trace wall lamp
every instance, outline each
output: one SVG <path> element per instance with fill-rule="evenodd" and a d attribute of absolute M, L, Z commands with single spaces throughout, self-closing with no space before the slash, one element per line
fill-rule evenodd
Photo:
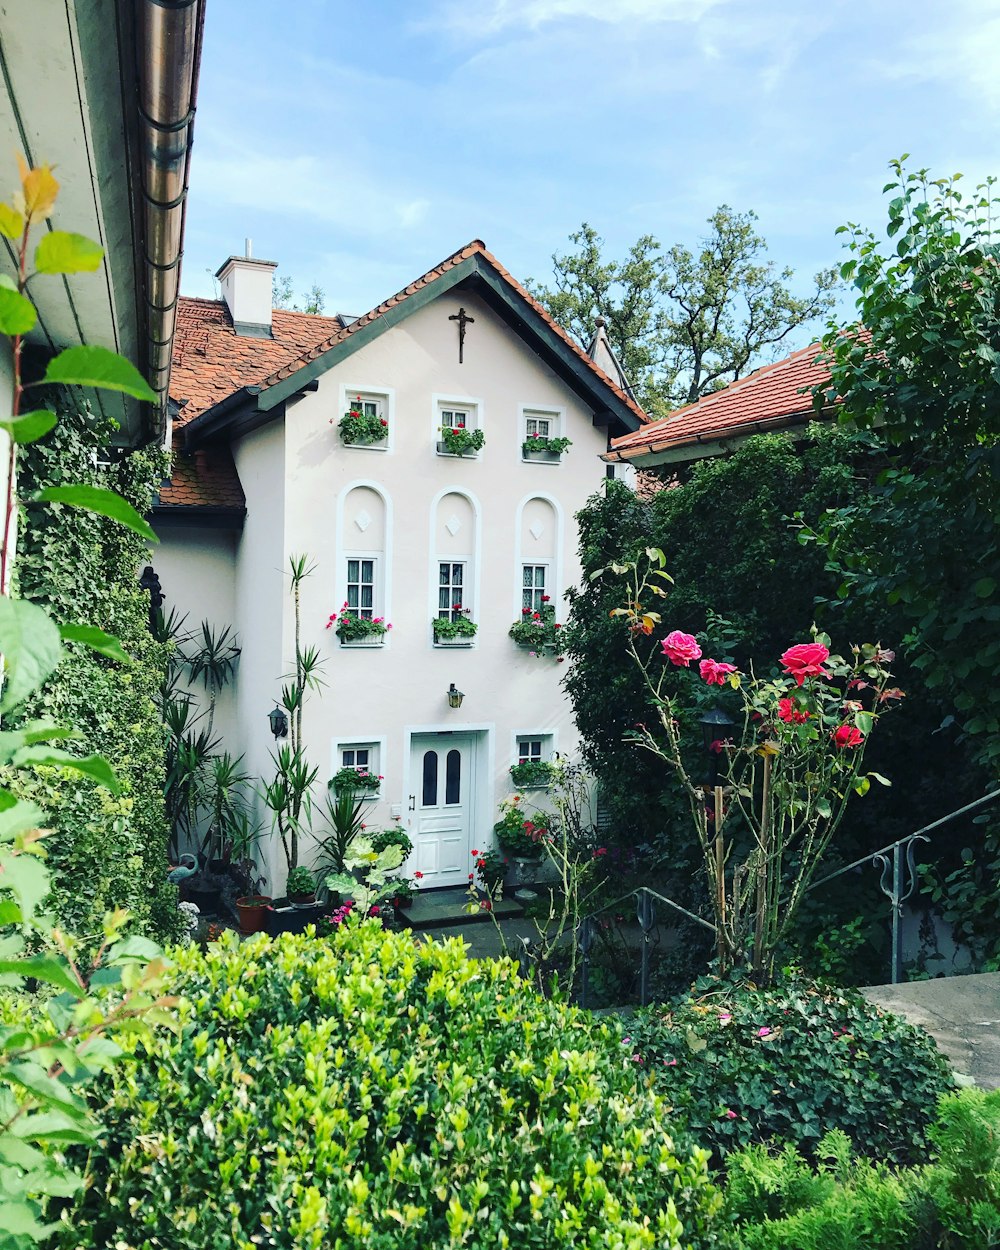
<path fill-rule="evenodd" d="M 268 717 L 271 731 L 276 740 L 287 736 L 289 727 L 286 713 L 280 706 L 276 705 L 274 709 L 270 712 Z"/>
<path fill-rule="evenodd" d="M 447 692 L 447 698 L 449 707 L 454 708 L 461 708 L 464 697 L 464 692 L 458 690 L 454 682 L 452 682 Z"/>

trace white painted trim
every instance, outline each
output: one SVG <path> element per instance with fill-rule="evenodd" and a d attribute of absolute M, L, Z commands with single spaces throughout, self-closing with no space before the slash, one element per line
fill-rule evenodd
<path fill-rule="evenodd" d="M 560 615 L 560 608 L 566 588 L 563 583 L 565 560 L 564 546 L 565 538 L 565 521 L 562 507 L 558 499 L 548 493 L 536 491 L 522 497 L 515 512 L 514 549 L 514 595 L 512 621 L 517 621 L 521 618 L 522 600 L 521 571 L 524 563 L 545 564 L 553 571 L 552 586 L 548 591 L 551 603 L 555 605 L 557 620 Z M 528 503 L 536 499 L 546 502 L 553 510 L 556 521 L 556 536 L 553 556 L 544 558 L 529 558 L 524 555 L 522 542 L 523 512 Z"/>
<path fill-rule="evenodd" d="M 510 732 L 510 757 L 508 767 L 517 762 L 517 744 L 518 740 L 539 739 L 549 739 L 550 755 L 547 762 L 551 762 L 551 758 L 557 753 L 557 747 L 558 731 L 553 728 L 548 729 L 524 729 Z"/>
<path fill-rule="evenodd" d="M 339 389 L 339 412 L 332 426 L 343 450 L 351 453 L 363 451 L 390 453 L 394 450 L 396 421 L 395 389 L 381 384 L 373 385 L 354 385 L 350 387 L 341 382 Z M 383 398 L 386 402 L 386 419 L 390 425 L 385 447 L 367 444 L 344 444 L 340 439 L 338 425 L 343 416 L 349 409 L 350 397 L 355 397 L 359 394 L 366 394 Z"/>
<path fill-rule="evenodd" d="M 338 736 L 333 739 L 331 745 L 331 777 L 341 769 L 340 754 L 344 748 L 363 746 L 375 746 L 377 754 L 376 766 L 378 775 L 386 775 L 387 751 L 387 736 L 375 734 L 370 735 L 352 734 L 347 737 Z M 370 792 L 373 798 L 383 799 L 382 786 L 376 791 Z"/>
<path fill-rule="evenodd" d="M 438 562 L 458 562 L 453 556 L 437 555 L 436 537 L 438 509 L 443 498 L 451 494 L 461 495 L 469 502 L 473 510 L 475 531 L 472 548 L 460 558 L 472 566 L 472 600 L 470 618 L 481 624 L 481 601 L 480 597 L 482 562 L 482 513 L 478 499 L 472 492 L 458 485 L 451 485 L 441 489 L 432 499 L 429 507 L 428 578 L 428 602 L 427 627 L 432 647 L 440 645 L 434 643 L 431 623 L 438 613 L 437 587 Z M 469 648 L 477 648 L 479 641 L 479 632 L 468 643 Z"/>
<path fill-rule="evenodd" d="M 472 410 L 473 423 L 468 429 L 482 429 L 486 434 L 485 423 L 485 404 L 481 398 L 437 393 L 432 393 L 431 400 L 432 443 L 437 455 L 455 459 L 476 460 L 482 458 L 482 451 L 460 457 L 447 452 L 437 450 L 437 445 L 441 440 L 440 408 L 451 405 Z"/>
<path fill-rule="evenodd" d="M 346 597 L 346 562 L 348 558 L 376 558 L 379 574 L 383 617 L 387 623 L 391 623 L 393 556 L 393 507 L 391 497 L 381 484 L 371 479 L 355 479 L 344 486 L 339 493 L 336 502 L 336 538 L 334 594 L 335 610 L 338 615 Z M 344 546 L 346 500 L 352 490 L 361 488 L 370 489 L 382 499 L 384 510 L 384 550 L 376 551 Z M 383 650 L 391 646 L 392 630 L 383 635 L 382 645 Z"/>

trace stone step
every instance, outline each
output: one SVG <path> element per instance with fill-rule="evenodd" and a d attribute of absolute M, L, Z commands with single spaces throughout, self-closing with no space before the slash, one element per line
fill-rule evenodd
<path fill-rule="evenodd" d="M 428 890 L 415 894 L 411 902 L 400 908 L 397 913 L 402 923 L 411 929 L 418 931 L 469 924 L 477 924 L 491 921 L 490 913 L 484 910 L 466 912 L 470 899 L 465 889 L 443 889 L 434 891 Z M 508 896 L 494 902 L 493 912 L 497 919 L 509 920 L 523 916 L 525 910 L 517 901 Z"/>

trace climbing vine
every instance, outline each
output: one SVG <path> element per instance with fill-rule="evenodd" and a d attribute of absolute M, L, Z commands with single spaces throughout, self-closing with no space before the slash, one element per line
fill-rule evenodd
<path fill-rule="evenodd" d="M 148 632 L 149 597 L 137 585 L 138 570 L 150 559 L 145 540 L 105 517 L 65 505 L 30 503 L 34 491 L 71 482 L 114 489 L 144 515 L 165 470 L 165 458 L 158 449 L 140 451 L 113 465 L 100 461 L 111 429 L 64 394 L 58 397 L 59 424 L 45 439 L 21 448 L 19 475 L 21 514 L 15 575 L 17 595 L 46 607 L 54 617 L 92 625 L 115 635 L 134 662 L 127 667 L 71 642 L 58 669 L 22 711 L 26 721 L 38 717 L 76 726 L 81 752 L 100 752 L 114 768 L 122 787 L 117 795 L 54 768 L 18 778 L 17 789 L 44 809 L 56 834 L 48 843 L 53 886 L 52 908 L 60 924 L 79 935 L 99 931 L 103 913 L 118 906 L 129 909 L 135 927 L 161 940 L 173 936 L 176 923 L 176 889 L 165 882 L 167 828 L 164 813 L 164 735 L 156 701 L 168 650 Z"/>

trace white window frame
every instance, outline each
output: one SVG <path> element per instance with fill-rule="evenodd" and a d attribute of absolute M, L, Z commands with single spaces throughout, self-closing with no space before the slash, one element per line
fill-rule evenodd
<path fill-rule="evenodd" d="M 561 460 L 561 455 L 553 460 L 545 460 L 526 455 L 523 450 L 523 445 L 528 437 L 528 422 L 543 420 L 549 422 L 549 433 L 545 436 L 551 438 L 564 437 L 566 408 L 540 404 L 521 404 L 519 408 L 518 433 L 518 450 L 521 460 L 526 463 L 555 464 Z"/>
<path fill-rule="evenodd" d="M 361 735 L 334 739 L 331 750 L 331 776 L 335 775 L 341 768 L 352 766 L 343 764 L 343 752 L 352 750 L 367 749 L 371 755 L 367 771 L 378 776 L 385 776 L 387 759 L 386 750 L 387 740 L 385 736 L 372 735 L 366 736 Z M 384 781 L 377 791 L 371 791 L 372 797 L 381 799 Z"/>
<path fill-rule="evenodd" d="M 384 606 L 386 597 L 385 586 L 385 568 L 387 561 L 386 555 L 380 551 L 363 551 L 354 550 L 342 552 L 341 556 L 337 603 L 344 604 L 349 598 L 349 586 L 348 579 L 349 565 L 351 561 L 371 561 L 374 566 L 374 572 L 371 617 L 381 616 L 385 620 L 387 613 Z M 388 640 L 389 635 L 385 634 L 378 638 L 350 640 L 338 639 L 341 647 L 350 649 L 383 648 Z"/>
<path fill-rule="evenodd" d="M 540 559 L 536 560 L 522 560 L 519 566 L 521 577 L 519 613 L 523 614 L 524 607 L 530 607 L 532 612 L 541 612 L 542 604 L 536 606 L 525 602 L 525 594 L 530 595 L 533 600 L 539 591 L 552 602 L 550 582 L 552 574 L 552 561 L 547 559 Z M 524 584 L 524 571 L 529 568 L 534 570 L 541 569 L 543 573 L 542 585 L 533 584 L 530 588 Z"/>
<path fill-rule="evenodd" d="M 475 620 L 471 598 L 471 589 L 469 584 L 470 560 L 466 558 L 455 559 L 449 558 L 441 558 L 436 563 L 437 579 L 436 587 L 438 603 L 436 615 L 437 619 L 455 620 L 460 616 L 466 616 L 471 620 Z M 440 592 L 444 585 L 441 580 L 441 568 L 444 564 L 450 566 L 447 586 L 451 591 L 453 587 L 452 579 L 454 566 L 462 566 L 461 606 L 465 611 L 457 613 L 451 607 L 443 608 L 440 603 Z M 454 591 L 450 597 L 454 605 Z"/>
<path fill-rule="evenodd" d="M 540 759 L 544 762 L 551 762 L 556 756 L 557 731 L 553 728 L 516 731 L 511 735 L 510 760 L 511 765 L 515 765 L 521 762 L 520 747 L 521 742 L 532 742 L 537 741 L 541 743 L 541 754 Z"/>
<path fill-rule="evenodd" d="M 349 603 L 351 596 L 350 592 L 353 584 L 358 588 L 358 604 L 353 605 L 353 609 L 362 619 L 372 619 L 379 614 L 380 560 L 374 555 L 347 554 L 345 560 L 345 602 Z M 370 607 L 363 606 L 361 602 L 363 588 L 370 585 L 372 602 Z M 354 562 L 359 564 L 359 577 L 357 582 L 352 582 L 350 576 L 350 565 Z M 371 578 L 368 582 L 363 577 L 365 564 L 371 564 Z"/>
<path fill-rule="evenodd" d="M 478 429 L 485 431 L 483 420 L 483 403 L 481 399 L 464 396 L 433 394 L 432 398 L 433 442 L 438 455 L 458 459 L 477 459 L 482 455 L 481 451 L 459 457 L 443 449 L 441 429 L 444 424 L 443 416 L 444 412 L 461 411 L 467 416 L 464 428 L 470 431 Z"/>
<path fill-rule="evenodd" d="M 395 390 L 377 384 L 349 386 L 342 383 L 339 389 L 340 397 L 340 407 L 334 425 L 338 425 L 344 414 L 349 411 L 352 403 L 360 395 L 363 401 L 378 403 L 381 407 L 381 415 L 388 423 L 388 433 L 384 443 L 350 444 L 341 444 L 348 451 L 371 451 L 384 453 L 394 450 L 395 432 Z"/>

